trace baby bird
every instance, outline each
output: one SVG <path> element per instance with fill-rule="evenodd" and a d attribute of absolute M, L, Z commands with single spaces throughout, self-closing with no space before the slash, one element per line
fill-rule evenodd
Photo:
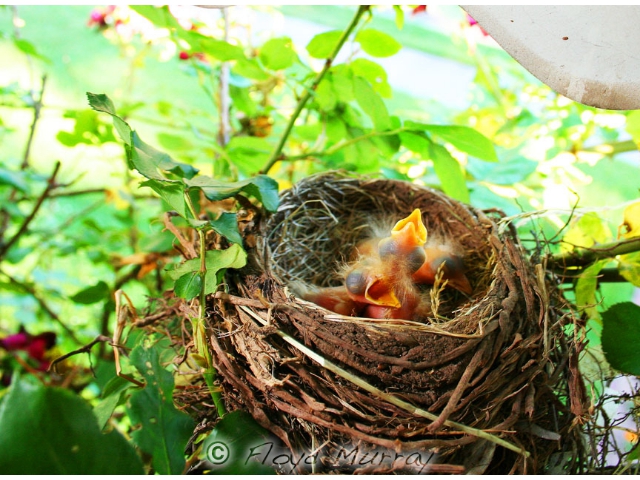
<path fill-rule="evenodd" d="M 468 295 L 472 293 L 473 289 L 468 279 L 465 274 L 465 267 L 461 256 L 457 255 L 454 251 L 453 247 L 447 244 L 435 242 L 424 247 L 425 256 L 425 260 L 421 267 L 412 275 L 412 279 L 419 284 L 433 284 L 438 271 L 442 269 L 442 279 L 447 281 L 448 286 Z"/>
<path fill-rule="evenodd" d="M 364 308 L 364 304 L 353 300 L 347 291 L 345 286 L 321 288 L 313 287 L 300 284 L 296 284 L 293 288 L 300 297 L 316 304 L 326 309 L 345 316 L 359 316 L 362 312 Z"/>

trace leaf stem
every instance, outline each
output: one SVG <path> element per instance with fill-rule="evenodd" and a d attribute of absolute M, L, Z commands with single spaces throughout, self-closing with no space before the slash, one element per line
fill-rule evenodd
<path fill-rule="evenodd" d="M 259 173 L 266 174 L 280 158 L 282 150 L 293 128 L 296 121 L 309 99 L 332 65 L 334 60 L 344 44 L 357 25 L 362 15 L 371 8 L 367 5 L 361 5 L 350 23 L 341 36 L 332 52 L 327 58 L 323 68 L 317 75 L 308 89 L 306 89 L 299 101 L 293 114 L 290 119 L 280 140 L 273 152 L 270 158 Z"/>
<path fill-rule="evenodd" d="M 206 262 L 206 241 L 204 229 L 201 227 L 197 229 L 199 237 L 200 249 L 199 247 L 201 287 L 199 298 L 199 302 L 198 319 L 192 319 L 193 336 L 195 353 L 199 354 L 205 361 L 205 370 L 203 374 L 204 379 L 219 416 L 221 417 L 225 415 L 226 411 L 219 389 L 215 386 L 215 379 L 217 376 L 217 371 L 213 365 L 211 355 L 207 347 L 205 324 L 206 308 L 206 275 L 207 271 Z M 187 190 L 184 194 L 187 206 L 194 219 L 198 221 L 198 216 Z"/>

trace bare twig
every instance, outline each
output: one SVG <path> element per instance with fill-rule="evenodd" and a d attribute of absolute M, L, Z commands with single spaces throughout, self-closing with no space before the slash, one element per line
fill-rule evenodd
<path fill-rule="evenodd" d="M 106 336 L 98 335 L 93 341 L 86 345 L 78 349 L 72 351 L 66 354 L 59 357 L 52 361 L 47 371 L 55 371 L 57 374 L 57 370 L 55 367 L 57 364 L 69 358 L 78 354 L 85 353 L 89 354 L 93 346 L 98 343 L 107 343 L 111 344 L 112 339 Z"/>
<path fill-rule="evenodd" d="M 21 166 L 22 171 L 29 166 L 29 160 L 31 148 L 37 124 L 39 120 L 42 107 L 43 97 L 46 85 L 47 78 L 44 74 L 41 79 L 41 85 L 39 94 L 36 100 L 34 93 L 30 91 L 30 95 L 33 105 L 34 115 L 26 145 Z"/>
<path fill-rule="evenodd" d="M 279 142 L 265 166 L 261 169 L 260 173 L 267 173 L 275 163 L 281 159 L 281 153 L 297 119 L 311 96 L 330 68 L 334 60 L 349 36 L 358 24 L 361 17 L 370 7 L 367 5 L 360 5 L 354 17 L 338 41 L 333 51 L 327 58 L 323 68 L 317 75 L 308 89 L 307 88 L 299 101 L 294 112 L 291 117 Z"/>
<path fill-rule="evenodd" d="M 21 226 L 12 238 L 6 243 L 0 246 L 0 259 L 2 259 L 11 246 L 25 233 L 30 223 L 35 217 L 44 201 L 52 190 L 57 187 L 55 180 L 61 165 L 60 162 L 56 162 L 53 173 L 52 173 L 47 182 L 47 186 L 38 199 L 31 213 L 26 218 Z"/>
<path fill-rule="evenodd" d="M 80 341 L 75 334 L 60 318 L 58 314 L 54 312 L 51 308 L 37 293 L 33 287 L 16 279 L 4 271 L 0 271 L 4 275 L 13 283 L 31 295 L 45 312 L 65 330 L 73 341 L 81 346 L 83 342 Z"/>

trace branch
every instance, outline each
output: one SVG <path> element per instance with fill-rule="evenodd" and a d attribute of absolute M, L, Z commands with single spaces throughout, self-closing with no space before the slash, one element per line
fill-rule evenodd
<path fill-rule="evenodd" d="M 82 353 L 90 353 L 91 349 L 95 344 L 100 343 L 107 343 L 112 345 L 112 339 L 106 336 L 102 335 L 98 335 L 93 341 L 86 345 L 82 347 L 59 357 L 52 361 L 47 371 L 49 372 L 54 371 L 57 373 L 56 365 L 61 362 L 72 356 Z"/>
<path fill-rule="evenodd" d="M 49 196 L 50 191 L 57 187 L 55 180 L 61 165 L 59 161 L 57 161 L 54 170 L 47 182 L 47 186 L 38 199 L 31 213 L 30 213 L 14 236 L 6 243 L 0 246 L 0 261 L 12 245 L 19 240 L 19 239 L 26 231 L 29 225 L 36 215 L 45 199 Z"/>
<path fill-rule="evenodd" d="M 32 92 L 29 93 L 30 97 L 33 103 L 34 115 L 29 134 L 21 166 L 22 171 L 29 166 L 29 159 L 31 147 L 35 133 L 36 126 L 40 117 L 44 92 L 47 78 L 44 74 L 41 79 L 41 86 L 38 98 L 37 100 Z"/>
<path fill-rule="evenodd" d="M 554 268 L 564 269 L 568 267 L 584 267 L 598 260 L 603 259 L 612 258 L 616 256 L 640 251 L 640 236 L 636 236 L 625 240 L 600 244 L 590 247 L 578 247 L 571 251 L 557 254 L 548 257 L 548 263 Z"/>
<path fill-rule="evenodd" d="M 291 117 L 287 126 L 279 142 L 267 163 L 259 173 L 266 174 L 273 166 L 277 161 L 281 160 L 281 153 L 287 139 L 291 132 L 296 121 L 309 99 L 332 65 L 333 61 L 348 38 L 357 25 L 361 17 L 370 7 L 366 5 L 361 5 L 349 25 L 343 33 L 333 51 L 326 60 L 323 68 L 318 74 L 308 89 L 306 89 L 303 95 L 298 102 L 296 109 Z"/>
<path fill-rule="evenodd" d="M 60 318 L 36 292 L 34 288 L 23 282 L 19 281 L 4 271 L 0 271 L 0 273 L 4 274 L 10 281 L 18 286 L 31 295 L 45 312 L 64 329 L 75 343 L 82 345 L 82 343 L 75 334 Z"/>

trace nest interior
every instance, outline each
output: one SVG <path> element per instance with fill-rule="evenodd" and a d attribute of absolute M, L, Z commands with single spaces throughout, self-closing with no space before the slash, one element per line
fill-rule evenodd
<path fill-rule="evenodd" d="M 500 216 L 468 207 L 435 190 L 398 181 L 355 178 L 336 172 L 308 178 L 282 194 L 280 209 L 269 219 L 260 211 L 241 227 L 246 237 L 259 238 L 246 269 L 226 276 L 229 295 L 217 295 L 210 309 L 215 331 L 210 340 L 229 407 L 247 409 L 260 424 L 276 435 L 293 452 L 349 445 L 399 452 L 430 452 L 432 459 L 420 473 L 542 473 L 547 470 L 579 472 L 584 462 L 584 447 L 577 425 L 585 416 L 585 391 L 576 364 L 581 345 L 569 332 L 577 330 L 576 320 L 557 289 L 555 279 L 527 257 L 512 229 L 499 227 Z M 467 276 L 475 290 L 470 297 L 448 288 L 431 297 L 432 315 L 401 321 L 342 317 L 291 295 L 288 285 L 295 281 L 324 287 L 340 284 L 339 271 L 358 242 L 371 235 L 376 226 L 391 224 L 419 207 L 430 235 L 453 240 L 464 255 Z M 339 463 L 328 453 L 314 471 L 385 472 L 412 471 L 406 462 L 370 462 L 365 465 Z M 283 338 L 282 332 L 384 394 L 379 396 L 310 358 Z M 460 429 L 461 424 L 487 433 L 491 436 L 484 439 Z M 392 395 L 412 407 L 391 404 L 383 395 Z M 507 441 L 514 449 L 495 442 L 495 437 Z"/>

